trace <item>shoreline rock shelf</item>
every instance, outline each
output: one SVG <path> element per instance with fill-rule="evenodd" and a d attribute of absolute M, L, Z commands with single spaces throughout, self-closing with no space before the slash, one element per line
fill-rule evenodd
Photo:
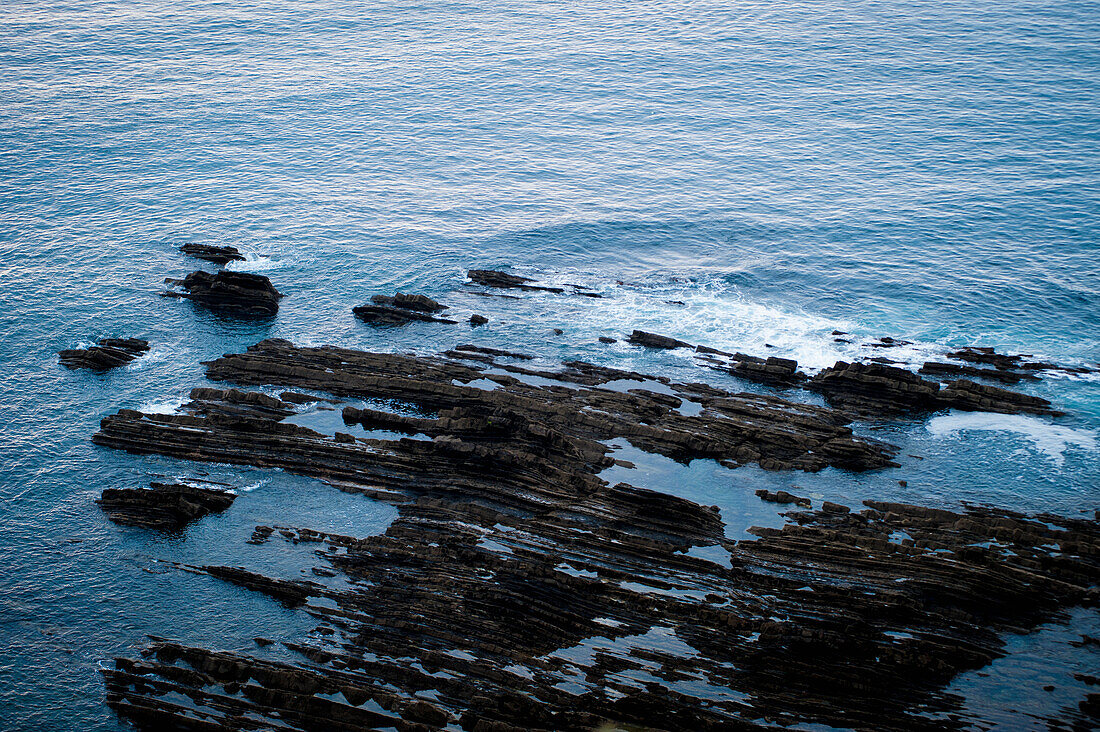
<path fill-rule="evenodd" d="M 185 524 L 214 512 L 220 512 L 229 508 L 235 499 L 234 495 L 225 491 L 182 484 L 168 484 L 153 482 L 150 489 L 136 489 L 114 488 L 104 490 L 97 503 L 114 523 L 164 530 L 177 529 Z"/>
<path fill-rule="evenodd" d="M 233 566 L 178 566 L 267 596 L 316 621 L 316 632 L 283 642 L 279 656 L 214 650 L 160 638 L 102 671 L 111 708 L 141 729 L 353 729 L 590 730 L 609 723 L 658 729 L 731 730 L 800 723 L 889 730 L 966 728 L 961 700 L 945 689 L 957 673 L 983 667 L 1006 652 L 1001 636 L 1052 621 L 1071 607 L 1100 603 L 1100 529 L 1097 522 L 974 507 L 953 511 L 869 500 L 859 511 L 826 502 L 820 511 L 808 510 L 808 500 L 783 491 L 758 493 L 763 500 L 790 504 L 789 523 L 779 529 L 753 528 L 754 541 L 730 541 L 719 508 L 598 477 L 614 461 L 606 441 L 625 438 L 638 448 L 686 461 L 699 456 L 778 469 L 876 469 L 893 465 L 890 446 L 851 436 L 849 413 L 576 362 L 552 373 L 496 360 L 531 360 L 525 355 L 463 344 L 449 358 L 374 353 L 269 340 L 207 363 L 207 377 L 237 386 L 196 388 L 178 415 L 121 411 L 104 419 L 93 439 L 100 446 L 197 460 L 282 468 L 393 504 L 398 516 L 382 535 L 361 537 L 322 532 L 308 526 L 258 526 L 248 543 L 281 556 L 284 543 L 308 545 L 297 577 L 271 576 Z M 344 405 L 345 432 L 332 437 L 286 421 L 303 398 L 246 391 L 246 386 L 300 389 L 363 401 Z M 421 439 L 374 439 L 358 428 L 421 435 Z M 682 414 L 686 399 L 702 408 Z"/>

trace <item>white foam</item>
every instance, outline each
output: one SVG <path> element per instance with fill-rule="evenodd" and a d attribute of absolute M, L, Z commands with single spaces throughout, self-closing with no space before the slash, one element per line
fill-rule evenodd
<path fill-rule="evenodd" d="M 245 260 L 234 260 L 225 265 L 225 269 L 229 270 L 249 272 L 268 271 L 283 268 L 291 261 L 289 259 L 267 255 L 248 253 L 244 253 Z"/>
<path fill-rule="evenodd" d="M 1064 464 L 1065 452 L 1071 445 L 1090 451 L 1098 450 L 1098 442 L 1094 432 L 1090 430 L 1072 428 L 1054 424 L 1033 416 L 978 413 L 952 413 L 934 418 L 927 423 L 928 431 L 939 437 L 956 437 L 966 431 L 1003 431 L 1018 434 L 1029 440 L 1036 450 L 1044 454 L 1060 467 Z"/>
<path fill-rule="evenodd" d="M 174 400 L 148 401 L 142 404 L 138 407 L 138 411 L 148 414 L 174 414 L 185 401 L 181 399 Z"/>

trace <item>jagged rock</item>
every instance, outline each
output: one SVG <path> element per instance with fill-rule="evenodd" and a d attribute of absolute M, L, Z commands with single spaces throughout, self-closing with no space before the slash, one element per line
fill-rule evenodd
<path fill-rule="evenodd" d="M 541 286 L 532 284 L 535 280 L 498 271 L 473 269 L 468 271 L 467 275 L 469 279 L 478 284 L 490 287 L 506 289 L 517 289 L 533 291 L 545 291 L 555 293 L 564 293 L 564 288 Z"/>
<path fill-rule="evenodd" d="M 1008 355 L 996 353 L 993 348 L 985 347 L 965 347 L 953 352 L 948 353 L 947 357 L 973 363 L 977 363 L 994 366 L 996 368 L 1005 370 L 1016 368 L 1023 362 L 1024 355 Z"/>
<path fill-rule="evenodd" d="M 255 274 L 222 270 L 213 275 L 201 270 L 190 273 L 182 280 L 168 280 L 169 284 L 180 285 L 186 292 L 182 293 L 170 291 L 162 294 L 169 297 L 187 298 L 212 310 L 243 315 L 275 315 L 278 311 L 278 302 L 283 296 L 272 285 L 267 277 Z"/>
<path fill-rule="evenodd" d="M 617 342 L 617 339 L 605 336 L 598 337 L 599 342 L 607 344 L 612 344 Z"/>
<path fill-rule="evenodd" d="M 98 345 L 83 349 L 72 349 L 64 350 L 59 353 L 60 363 L 70 369 L 85 368 L 98 371 L 109 370 L 129 363 L 150 350 L 149 341 L 133 338 L 121 339 L 107 338 L 98 341 Z"/>
<path fill-rule="evenodd" d="M 448 308 L 427 296 L 417 294 L 415 295 L 397 292 L 394 296 L 376 295 L 371 298 L 374 304 L 428 313 L 436 313 Z"/>
<path fill-rule="evenodd" d="M 478 326 L 483 325 L 489 322 L 488 318 L 478 314 L 475 314 L 470 317 L 469 322 L 474 326 Z"/>
<path fill-rule="evenodd" d="M 691 344 L 669 337 L 638 330 L 634 330 L 628 338 L 628 342 L 633 344 L 640 345 L 651 348 L 664 349 L 687 348 L 695 348 Z"/>
<path fill-rule="evenodd" d="M 498 357 L 503 357 L 522 360 L 532 360 L 535 358 L 531 355 L 515 352 L 478 346 L 471 344 L 462 344 L 455 347 L 456 351 L 476 353 Z"/>
<path fill-rule="evenodd" d="M 167 484 L 153 482 L 150 489 L 136 489 L 114 488 L 104 490 L 97 502 L 112 521 L 121 524 L 158 529 L 174 529 L 211 513 L 225 511 L 233 502 L 236 496 L 225 491 L 180 484 Z"/>
<path fill-rule="evenodd" d="M 244 261 L 245 257 L 234 247 L 197 244 L 185 244 L 180 247 L 180 251 L 186 255 L 218 264 L 223 266 L 231 261 Z"/>

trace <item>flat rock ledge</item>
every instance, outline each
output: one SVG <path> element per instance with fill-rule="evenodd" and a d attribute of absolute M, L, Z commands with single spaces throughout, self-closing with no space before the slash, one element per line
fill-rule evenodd
<path fill-rule="evenodd" d="M 973 720 L 947 686 L 960 672 L 982 668 L 1006 652 L 1002 636 L 1061 618 L 1070 607 L 1100 605 L 1100 525 L 1094 521 L 975 507 L 954 511 L 870 500 L 857 510 L 778 492 L 760 497 L 797 506 L 782 529 L 753 528 L 754 541 L 730 541 L 719 508 L 599 477 L 614 461 L 607 440 L 621 437 L 650 452 L 791 469 L 872 469 L 891 465 L 889 446 L 852 437 L 845 412 L 575 362 L 553 373 L 510 364 L 521 359 L 468 345 L 446 357 L 379 354 L 269 340 L 206 364 L 208 377 L 237 386 L 197 389 L 178 415 L 121 411 L 104 419 L 93 440 L 101 446 L 192 460 L 284 468 L 393 504 L 398 516 L 381 536 L 347 536 L 294 525 L 257 526 L 248 542 L 282 568 L 287 546 L 301 546 L 299 571 L 290 575 L 217 565 L 177 567 L 269 597 L 316 622 L 315 631 L 246 653 L 211 649 L 160 637 L 103 670 L 108 705 L 140 730 L 396 730 L 572 731 L 629 727 L 660 730 L 745 730 L 800 724 L 879 730 L 967 729 Z M 348 432 L 330 436 L 284 421 L 297 402 L 245 390 L 249 386 L 299 388 L 357 400 L 342 411 Z M 1087 725 L 1086 709 L 1058 709 L 1058 721 Z M 417 439 L 376 439 L 360 428 L 419 435 Z"/>
<path fill-rule="evenodd" d="M 264 275 L 223 270 L 213 274 L 200 270 L 188 274 L 183 280 L 167 278 L 166 283 L 180 287 L 186 292 L 168 291 L 161 294 L 166 297 L 186 298 L 211 310 L 228 314 L 250 316 L 268 316 L 277 314 L 280 300 L 283 296 Z"/>
<path fill-rule="evenodd" d="M 150 350 L 149 341 L 133 338 L 118 339 L 114 337 L 98 340 L 97 345 L 82 349 L 72 349 L 62 350 L 59 354 L 60 363 L 70 369 L 85 368 L 96 371 L 104 371 L 128 364 Z"/>
<path fill-rule="evenodd" d="M 153 482 L 149 489 L 134 489 L 118 488 L 106 489 L 97 503 L 110 519 L 116 523 L 154 529 L 168 530 L 177 529 L 189 522 L 213 513 L 224 511 L 232 505 L 235 495 L 222 490 L 198 487 L 184 484 L 169 484 Z"/>

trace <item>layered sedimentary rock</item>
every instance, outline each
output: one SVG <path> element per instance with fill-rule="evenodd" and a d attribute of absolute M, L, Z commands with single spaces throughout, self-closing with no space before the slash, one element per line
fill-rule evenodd
<path fill-rule="evenodd" d="M 265 276 L 224 270 L 213 274 L 201 270 L 190 273 L 182 280 L 168 279 L 166 283 L 182 287 L 185 292 L 169 291 L 161 294 L 167 297 L 186 298 L 209 309 L 229 314 L 257 316 L 272 315 L 277 313 L 280 300 L 283 296 Z"/>
<path fill-rule="evenodd" d="M 117 523 L 155 529 L 176 529 L 191 521 L 201 518 L 211 513 L 224 511 L 232 505 L 236 496 L 225 491 L 182 484 L 169 484 L 153 482 L 150 489 L 137 489 L 115 488 L 104 490 L 98 504 L 111 520 Z"/>
<path fill-rule="evenodd" d="M 347 536 L 281 524 L 257 527 L 248 543 L 282 558 L 284 545 L 309 546 L 297 576 L 217 564 L 181 567 L 270 597 L 315 619 L 316 631 L 284 642 L 280 656 L 212 650 L 162 638 L 103 672 L 110 706 L 141 729 L 430 730 L 587 730 L 633 725 L 648 729 L 730 730 L 803 723 L 881 730 L 963 729 L 959 700 L 943 691 L 958 672 L 980 668 L 1003 653 L 1002 634 L 1049 622 L 1070 606 L 1097 605 L 1100 547 L 1098 523 L 977 508 L 957 512 L 873 501 L 858 511 L 827 502 L 818 510 L 795 511 L 782 529 L 753 529 L 756 541 L 731 541 L 718 508 L 599 477 L 614 461 L 607 441 L 618 438 L 677 459 L 705 457 L 777 468 L 847 467 L 867 470 L 891 464 L 888 446 L 853 437 L 841 411 L 575 362 L 553 373 L 497 361 L 527 359 L 525 355 L 461 345 L 447 358 L 368 353 L 270 340 L 207 364 L 209 378 L 238 384 L 308 389 L 363 401 L 343 408 L 348 431 L 329 436 L 285 421 L 302 395 L 280 398 L 236 388 L 195 390 L 179 415 L 146 414 L 126 409 L 105 419 L 94 439 L 99 445 L 197 460 L 275 467 L 328 480 L 336 487 L 393 503 L 399 515 L 381 536 Z M 809 500 L 789 493 L 764 491 L 761 498 L 807 507 Z M 375 439 L 360 428 L 417 435 L 417 439 Z"/>
<path fill-rule="evenodd" d="M 120 339 L 112 338 L 98 340 L 97 345 L 82 349 L 72 349 L 62 350 L 59 354 L 60 363 L 70 369 L 85 368 L 97 371 L 104 371 L 128 364 L 150 350 L 149 341 L 133 338 Z"/>
<path fill-rule="evenodd" d="M 198 244 L 191 244 L 181 245 L 180 250 L 183 254 L 217 264 L 224 265 L 232 261 L 244 261 L 245 257 L 234 247 Z"/>
<path fill-rule="evenodd" d="M 634 330 L 627 339 L 629 343 L 657 349 L 695 348 L 691 344 L 677 339 L 662 335 L 639 330 Z"/>
<path fill-rule="evenodd" d="M 372 297 L 372 304 L 353 307 L 353 313 L 364 322 L 376 325 L 402 325 L 412 322 L 432 322 L 453 324 L 458 321 L 434 316 L 448 307 L 423 295 L 415 295 L 398 292 L 395 296 L 376 295 Z"/>

